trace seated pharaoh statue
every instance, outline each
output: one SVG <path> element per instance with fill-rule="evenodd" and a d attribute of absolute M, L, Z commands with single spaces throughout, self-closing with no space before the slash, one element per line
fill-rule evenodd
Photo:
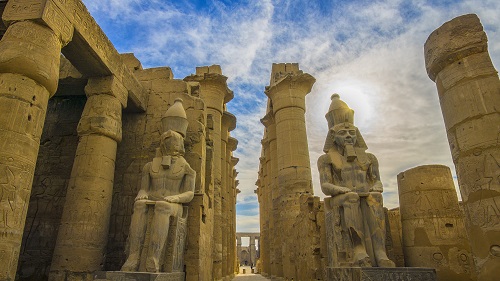
<path fill-rule="evenodd" d="M 325 199 L 325 209 L 329 267 L 395 267 L 394 263 L 387 256 L 385 246 L 385 222 L 382 193 L 383 187 L 380 178 L 377 158 L 373 155 L 366 152 L 367 147 L 357 127 L 354 126 L 354 111 L 343 102 L 338 95 L 334 94 L 326 118 L 328 122 L 329 130 L 324 148 L 325 153 L 318 160 L 321 188 L 324 194 L 330 196 Z"/>
<path fill-rule="evenodd" d="M 168 262 L 165 257 L 182 262 L 183 255 L 185 236 L 185 221 L 187 213 L 187 207 L 183 208 L 182 204 L 190 202 L 194 196 L 195 181 L 196 173 L 184 159 L 184 140 L 188 123 L 181 99 L 177 99 L 174 104 L 167 111 L 162 120 L 162 133 L 160 139 L 160 146 L 154 159 L 143 167 L 140 189 L 135 199 L 128 240 L 129 246 L 128 258 L 122 267 L 123 271 L 172 272 L 172 265 L 168 271 L 162 267 Z M 184 219 L 184 230 L 176 229 L 177 234 L 170 229 L 174 227 L 179 228 L 179 219 Z M 168 249 L 167 245 L 175 245 Z"/>

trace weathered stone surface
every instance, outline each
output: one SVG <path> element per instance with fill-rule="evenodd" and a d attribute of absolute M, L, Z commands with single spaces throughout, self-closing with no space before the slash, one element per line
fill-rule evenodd
<path fill-rule="evenodd" d="M 94 280 L 97 281 L 125 281 L 123 280 L 130 281 L 185 281 L 185 272 L 167 273 L 155 273 L 133 272 L 115 272 L 109 271 L 107 272 L 96 272 L 94 275 Z"/>
<path fill-rule="evenodd" d="M 472 252 L 478 272 L 478 280 L 492 280 L 500 274 L 500 223 L 498 205 L 494 202 L 500 199 L 500 182 L 497 175 L 500 168 L 500 144 L 498 140 L 498 125 L 500 118 L 499 104 L 500 81 L 487 51 L 487 39 L 477 15 L 463 15 L 444 24 L 430 35 L 424 47 L 427 72 L 432 80 L 436 82 L 451 151 L 456 169 L 465 211 Z"/>
<path fill-rule="evenodd" d="M 301 209 L 300 196 L 304 194 L 313 195 L 310 166 L 305 123 L 305 96 L 310 92 L 315 80 L 311 75 L 302 72 L 297 63 L 280 63 L 272 65 L 270 84 L 266 88 L 265 93 L 269 98 L 266 115 L 261 121 L 266 128 L 264 134 L 262 155 L 259 173 L 258 187 L 259 200 L 263 206 L 261 214 L 261 233 L 263 234 L 261 254 L 263 274 L 276 278 L 298 279 L 298 268 L 310 255 L 310 241 L 304 242 L 304 248 L 294 246 L 296 239 L 304 235 L 296 225 L 307 208 Z M 279 236 L 283 233 L 288 233 L 286 237 Z M 307 235 L 308 240 L 314 237 Z M 305 266 L 311 264 L 306 262 Z"/>
<path fill-rule="evenodd" d="M 367 147 L 358 129 L 354 125 L 354 112 L 334 93 L 329 110 L 325 117 L 328 121 L 329 129 L 324 149 L 325 154 L 318 159 L 318 166 L 322 191 L 331 197 L 325 198 L 325 220 L 329 267 L 368 267 L 372 266 L 385 267 L 395 267 L 394 263 L 387 257 L 385 243 L 386 235 L 382 193 L 383 189 L 378 168 L 378 162 L 375 156 L 365 151 Z"/>
<path fill-rule="evenodd" d="M 388 280 L 395 281 L 432 281 L 437 280 L 436 277 L 435 270 L 428 268 L 372 268 L 360 267 L 348 268 L 344 267 L 332 268 L 330 267 L 326 269 L 327 271 L 327 281 L 384 281 Z"/>
<path fill-rule="evenodd" d="M 1 186 L 0 207 L 0 249 L 3 261 L 0 265 L 0 279 L 10 280 L 14 279 L 17 266 L 19 253 L 36 163 L 48 100 L 56 92 L 59 70 L 61 43 L 55 33 L 49 28 L 30 21 L 16 23 L 10 26 L 0 42 L 0 110 L 5 113 L 0 118 L 0 172 L 4 180 Z"/>
<path fill-rule="evenodd" d="M 78 135 L 76 129 L 86 102 L 86 96 L 56 96 L 51 99 L 48 104 L 46 121 L 40 143 L 40 151 L 38 157 L 28 211 L 26 227 L 24 229 L 23 239 L 17 275 L 20 280 L 31 280 L 38 278 L 47 277 L 57 236 L 57 232 L 62 214 L 67 186 L 70 178 L 74 158 L 78 143 Z"/>
<path fill-rule="evenodd" d="M 430 267 L 436 269 L 437 277 L 441 280 L 474 280 L 475 273 L 472 255 L 470 253 L 470 247 L 461 212 L 458 205 L 458 200 L 449 167 L 440 165 L 427 165 L 410 169 L 399 174 L 398 181 L 403 238 L 403 243 L 406 267 Z"/>
<path fill-rule="evenodd" d="M 184 158 L 184 140 L 188 125 L 188 120 L 181 99 L 176 99 L 175 103 L 168 109 L 162 119 L 161 128 L 160 146 L 157 151 L 156 157 L 145 165 L 142 172 L 140 189 L 134 203 L 134 212 L 132 216 L 128 240 L 129 244 L 127 261 L 122 267 L 122 271 L 173 272 L 179 272 L 184 270 L 184 248 L 187 231 L 187 208 L 182 205 L 190 202 L 194 196 L 196 172 L 191 168 Z"/>

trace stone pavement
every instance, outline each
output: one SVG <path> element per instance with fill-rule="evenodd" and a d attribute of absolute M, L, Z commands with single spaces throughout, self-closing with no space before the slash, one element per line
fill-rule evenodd
<path fill-rule="evenodd" d="M 240 269 L 240 274 L 236 275 L 232 280 L 241 281 L 257 281 L 262 280 L 260 281 L 266 280 L 270 280 L 266 278 L 259 274 L 255 274 L 251 273 L 251 270 L 249 266 L 241 266 Z M 245 274 L 242 273 L 244 268 L 246 272 Z"/>

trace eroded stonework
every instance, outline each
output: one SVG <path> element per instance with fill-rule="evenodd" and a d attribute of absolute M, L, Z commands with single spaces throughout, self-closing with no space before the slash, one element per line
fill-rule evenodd
<path fill-rule="evenodd" d="M 332 96 L 332 101 L 329 111 L 326 115 L 329 129 L 324 149 L 325 154 L 318 159 L 318 166 L 322 191 L 327 195 L 332 197 L 325 198 L 325 220 L 329 267 L 368 267 L 372 266 L 385 267 L 395 267 L 394 263 L 387 257 L 385 245 L 386 234 L 385 227 L 385 217 L 382 202 L 382 194 L 383 189 L 378 169 L 378 162 L 375 156 L 365 152 L 367 147 L 358 129 L 354 125 L 354 112 L 336 94 Z"/>

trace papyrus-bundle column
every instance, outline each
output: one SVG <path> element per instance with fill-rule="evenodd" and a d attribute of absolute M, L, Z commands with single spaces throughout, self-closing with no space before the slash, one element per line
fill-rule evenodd
<path fill-rule="evenodd" d="M 487 50 L 487 39 L 477 15 L 463 15 L 444 24 L 430 35 L 424 47 L 427 72 L 429 76 L 436 84 L 450 147 L 458 178 L 459 186 L 467 217 L 468 232 L 478 273 L 478 281 L 494 280 L 500 276 L 500 187 L 500 143 L 499 139 L 500 123 L 500 82 Z"/>
<path fill-rule="evenodd" d="M 233 199 L 234 204 L 233 219 L 232 217 L 233 225 L 232 232 L 233 236 L 232 240 L 233 266 L 233 273 L 237 273 L 239 268 L 238 263 L 238 257 L 236 241 L 236 210 L 237 194 L 241 192 L 240 191 L 237 187 L 240 181 L 236 180 L 236 179 L 238 172 L 234 168 L 232 169 Z M 233 167 L 239 162 L 239 158 L 232 157 L 232 163 Z M 236 145 L 235 148 L 236 150 Z"/>
<path fill-rule="evenodd" d="M 294 233 L 293 225 L 300 212 L 300 203 L 298 197 L 305 193 L 313 194 L 309 155 L 305 121 L 305 97 L 310 91 L 315 81 L 311 75 L 303 73 L 296 64 L 273 64 L 270 86 L 266 88 L 266 95 L 271 99 L 276 127 L 278 174 L 278 183 L 280 191 L 279 207 L 281 215 L 281 226 L 280 233 Z M 296 243 L 292 237 L 296 235 L 288 235 L 281 238 L 283 270 L 284 277 L 290 279 L 295 278 L 294 252 L 292 248 Z"/>
<path fill-rule="evenodd" d="M 17 9 L 26 7 L 27 3 L 17 2 L 13 5 L 7 4 L 2 17 L 8 28 L 0 43 L 0 112 L 0 177 L 2 182 L 0 188 L 4 192 L 0 198 L 0 251 L 2 257 L 0 264 L 0 280 L 14 280 L 16 272 L 20 248 L 31 191 L 37 156 L 49 98 L 55 94 L 58 85 L 61 48 L 72 39 L 73 27 L 63 15 L 54 22 L 47 14 L 54 11 L 54 5 L 45 5 L 45 13 L 40 13 L 35 16 L 31 13 L 19 13 Z"/>
<path fill-rule="evenodd" d="M 111 208 L 117 146 L 122 137 L 122 108 L 125 104 L 119 101 L 126 102 L 127 90 L 113 76 L 107 77 L 90 79 L 85 89 L 88 98 L 77 129 L 79 137 L 79 141 L 67 190 L 64 208 L 53 257 L 50 276 L 50 280 L 65 280 L 70 277 L 74 280 L 85 280 L 95 271 L 103 269 L 108 233 Z"/>
<path fill-rule="evenodd" d="M 228 272 L 232 277 L 235 272 L 235 264 L 236 256 L 235 258 L 236 248 L 236 215 L 235 217 L 236 209 L 236 186 L 235 188 L 236 171 L 234 167 L 238 164 L 239 159 L 232 156 L 234 151 L 237 149 L 238 141 L 232 137 L 228 137 L 227 150 L 227 154 L 226 158 L 228 161 L 228 184 L 227 197 L 229 201 L 228 206 L 228 219 L 229 223 L 228 232 Z M 236 126 L 236 119 L 234 119 L 235 124 Z"/>
<path fill-rule="evenodd" d="M 409 267 L 421 267 L 436 268 L 438 280 L 472 280 L 475 273 L 472 257 L 470 253 L 470 247 L 463 220 L 463 214 L 459 208 L 458 199 L 449 167 L 439 165 L 427 165 L 413 168 L 398 174 L 399 197 L 402 226 L 403 248 L 405 265 Z"/>
<path fill-rule="evenodd" d="M 214 239 L 213 271 L 215 280 L 220 280 L 222 277 L 222 224 L 222 203 L 221 199 L 222 193 L 222 156 L 221 145 L 222 116 L 224 109 L 224 104 L 232 99 L 233 94 L 228 88 L 226 83 L 227 77 L 223 76 L 220 66 L 216 65 L 200 67 L 196 67 L 196 75 L 187 76 L 184 80 L 189 81 L 200 82 L 200 89 L 201 97 L 204 101 L 207 107 L 207 115 L 212 115 L 213 126 L 209 133 L 213 142 L 213 173 L 212 177 L 214 185 L 214 192 L 213 196 L 214 208 L 214 231 L 213 235 Z"/>
<path fill-rule="evenodd" d="M 230 269 L 229 252 L 229 242 L 231 234 L 230 230 L 231 226 L 231 200 L 228 192 L 232 189 L 229 176 L 232 171 L 231 162 L 231 151 L 229 144 L 229 132 L 235 129 L 236 125 L 236 117 L 232 114 L 224 110 L 222 117 L 221 142 L 221 160 L 222 172 L 221 181 L 222 213 L 223 217 L 222 222 L 222 271 L 222 276 L 227 276 L 233 274 Z"/>
<path fill-rule="evenodd" d="M 263 262 L 268 264 L 268 269 L 267 274 L 272 277 L 278 277 L 283 276 L 281 241 L 280 230 L 281 215 L 279 205 L 280 188 L 278 184 L 278 174 L 276 128 L 272 107 L 268 106 L 268 111 L 265 117 L 260 120 L 265 127 L 266 133 L 265 143 L 266 141 L 268 148 L 266 152 L 266 171 L 268 182 L 266 202 L 267 208 L 267 212 L 261 213 L 259 218 L 262 220 L 268 221 L 267 233 L 268 239 L 267 241 L 268 249 L 261 249 L 264 251 L 268 251 L 267 260 L 263 260 Z"/>

